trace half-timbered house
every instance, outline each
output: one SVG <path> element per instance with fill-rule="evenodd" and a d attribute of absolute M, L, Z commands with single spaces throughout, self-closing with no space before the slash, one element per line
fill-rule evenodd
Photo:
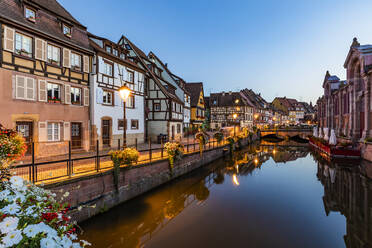
<path fill-rule="evenodd" d="M 187 91 L 186 87 L 186 83 L 183 79 L 176 75 L 172 74 L 173 77 L 184 92 L 184 106 L 183 125 L 184 131 L 187 130 L 189 130 L 190 126 L 191 118 L 191 93 Z"/>
<path fill-rule="evenodd" d="M 167 135 L 171 140 L 181 138 L 183 134 L 183 102 L 184 94 L 182 90 L 167 72 L 165 72 L 164 66 L 161 66 L 161 62 L 152 52 L 148 56 L 123 35 L 119 42 L 120 45 L 128 50 L 128 55 L 129 59 L 137 63 L 142 68 L 146 70 L 146 106 L 145 106 L 147 121 L 147 134 L 152 140 L 156 139 L 158 135 L 162 134 Z"/>
<path fill-rule="evenodd" d="M 93 52 L 90 48 L 86 28 L 68 12 L 56 0 L 1 0 L 0 5 L 0 31 L 2 38 L 0 45 L 0 97 L 1 123 L 9 128 L 15 128 L 22 133 L 28 142 L 32 141 L 36 142 L 35 149 L 37 155 L 54 155 L 67 152 L 70 140 L 73 149 L 89 149 L 89 84 L 90 62 Z"/>
<path fill-rule="evenodd" d="M 186 83 L 186 89 L 189 93 L 190 91 L 191 99 L 191 117 L 190 122 L 192 127 L 195 129 L 199 128 L 203 123 L 205 119 L 205 107 L 204 96 L 203 83 L 201 82 L 196 82 L 194 83 Z"/>
<path fill-rule="evenodd" d="M 123 144 L 123 138 L 124 124 L 126 127 L 126 144 L 131 145 L 137 143 L 143 143 L 145 139 L 145 101 L 144 97 L 145 87 L 145 70 L 141 68 L 134 62 L 128 59 L 128 50 L 114 42 L 89 33 L 90 43 L 95 52 L 91 76 L 91 118 L 92 130 L 94 139 L 98 139 L 103 146 L 112 146 L 114 145 Z M 124 106 L 123 101 L 119 96 L 118 89 L 125 84 L 132 91 L 126 102 L 126 121 L 123 117 L 123 110 Z"/>

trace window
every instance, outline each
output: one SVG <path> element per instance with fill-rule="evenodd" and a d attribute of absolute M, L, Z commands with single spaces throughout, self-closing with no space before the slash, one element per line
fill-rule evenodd
<path fill-rule="evenodd" d="M 48 141 L 59 141 L 60 139 L 60 124 L 58 123 L 48 123 L 47 131 L 48 137 Z"/>
<path fill-rule="evenodd" d="M 75 70 L 81 70 L 81 56 L 75 53 L 71 53 L 71 67 Z"/>
<path fill-rule="evenodd" d="M 103 73 L 109 76 L 112 76 L 112 64 L 111 64 L 104 62 L 104 64 Z"/>
<path fill-rule="evenodd" d="M 139 121 L 137 120 L 131 120 L 131 129 L 138 129 L 139 125 Z"/>
<path fill-rule="evenodd" d="M 77 105 L 81 105 L 81 89 L 79 88 L 71 87 L 71 104 Z"/>
<path fill-rule="evenodd" d="M 71 37 L 71 27 L 64 24 L 63 25 L 63 34 L 68 37 Z"/>
<path fill-rule="evenodd" d="M 113 49 L 113 54 L 116 56 L 118 56 L 118 50 L 117 49 Z"/>
<path fill-rule="evenodd" d="M 48 44 L 47 53 L 47 58 L 49 63 L 56 65 L 60 65 L 60 48 L 56 47 L 52 45 Z"/>
<path fill-rule="evenodd" d="M 123 119 L 119 119 L 118 122 L 118 130 L 123 130 L 124 126 L 124 120 Z M 125 124 L 127 124 L 127 120 L 125 120 Z"/>
<path fill-rule="evenodd" d="M 160 103 L 154 103 L 154 110 L 156 111 L 160 111 L 161 109 L 161 107 Z"/>
<path fill-rule="evenodd" d="M 181 124 L 177 124 L 177 133 L 181 133 Z"/>
<path fill-rule="evenodd" d="M 112 105 L 113 101 L 113 93 L 108 91 L 103 91 L 103 104 L 105 104 Z"/>
<path fill-rule="evenodd" d="M 203 100 L 204 99 L 200 98 L 199 103 L 202 104 L 203 104 Z"/>
<path fill-rule="evenodd" d="M 125 54 L 123 53 L 121 53 L 120 56 L 121 59 L 125 60 Z"/>
<path fill-rule="evenodd" d="M 25 9 L 25 15 L 26 19 L 30 20 L 31 21 L 35 22 L 36 18 L 36 12 L 33 10 L 27 7 Z"/>
<path fill-rule="evenodd" d="M 111 53 L 112 51 L 112 47 L 110 46 L 106 46 L 106 52 Z"/>
<path fill-rule="evenodd" d="M 51 102 L 60 102 L 61 100 L 61 88 L 59 84 L 49 83 L 47 85 L 47 89 L 48 101 Z"/>
<path fill-rule="evenodd" d="M 130 108 L 134 108 L 135 106 L 135 97 L 132 95 L 131 97 L 130 95 L 126 102 L 126 107 Z"/>
<path fill-rule="evenodd" d="M 32 38 L 29 37 L 21 34 L 20 33 L 16 33 L 15 45 L 15 50 L 16 54 L 23 55 L 23 56 L 32 57 Z"/>
<path fill-rule="evenodd" d="M 134 83 L 134 72 L 130 71 L 128 71 L 128 82 L 133 83 Z"/>

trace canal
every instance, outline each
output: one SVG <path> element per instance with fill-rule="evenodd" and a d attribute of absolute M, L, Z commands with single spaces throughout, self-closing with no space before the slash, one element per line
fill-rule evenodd
<path fill-rule="evenodd" d="M 261 146 L 249 147 L 237 153 L 231 158 L 224 158 L 148 193 L 116 207 L 81 224 L 84 231 L 82 238 L 92 243 L 94 247 L 218 247 L 296 247 L 337 248 L 372 247 L 372 184 L 368 176 L 372 174 L 372 169 L 369 164 L 361 163 L 354 165 L 344 161 L 338 162 L 329 162 L 312 151 L 305 145 L 297 146 Z"/>

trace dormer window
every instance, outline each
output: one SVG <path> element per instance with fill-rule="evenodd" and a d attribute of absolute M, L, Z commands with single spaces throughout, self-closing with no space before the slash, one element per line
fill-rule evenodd
<path fill-rule="evenodd" d="M 123 53 L 121 53 L 120 56 L 121 59 L 125 60 L 125 54 Z"/>
<path fill-rule="evenodd" d="M 25 15 L 26 19 L 28 19 L 30 21 L 35 22 L 36 18 L 36 12 L 34 10 L 27 7 L 25 7 Z"/>
<path fill-rule="evenodd" d="M 68 37 L 71 37 L 71 27 L 66 25 L 67 24 L 63 24 L 63 34 Z"/>
<path fill-rule="evenodd" d="M 118 50 L 117 49 L 113 49 L 113 55 L 118 56 Z"/>
<path fill-rule="evenodd" d="M 110 46 L 106 46 L 106 52 L 111 53 L 112 53 L 112 47 Z"/>

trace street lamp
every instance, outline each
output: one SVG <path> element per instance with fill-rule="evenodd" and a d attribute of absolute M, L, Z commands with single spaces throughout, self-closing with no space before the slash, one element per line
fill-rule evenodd
<path fill-rule="evenodd" d="M 124 86 L 120 87 L 118 91 L 120 96 L 123 101 L 123 148 L 126 148 L 126 128 L 127 130 L 126 123 L 126 102 L 129 97 L 131 93 L 131 91 L 126 85 L 122 85 Z"/>
<path fill-rule="evenodd" d="M 235 112 L 233 115 L 234 123 L 234 138 L 236 135 L 235 130 L 236 120 L 238 116 Z"/>

